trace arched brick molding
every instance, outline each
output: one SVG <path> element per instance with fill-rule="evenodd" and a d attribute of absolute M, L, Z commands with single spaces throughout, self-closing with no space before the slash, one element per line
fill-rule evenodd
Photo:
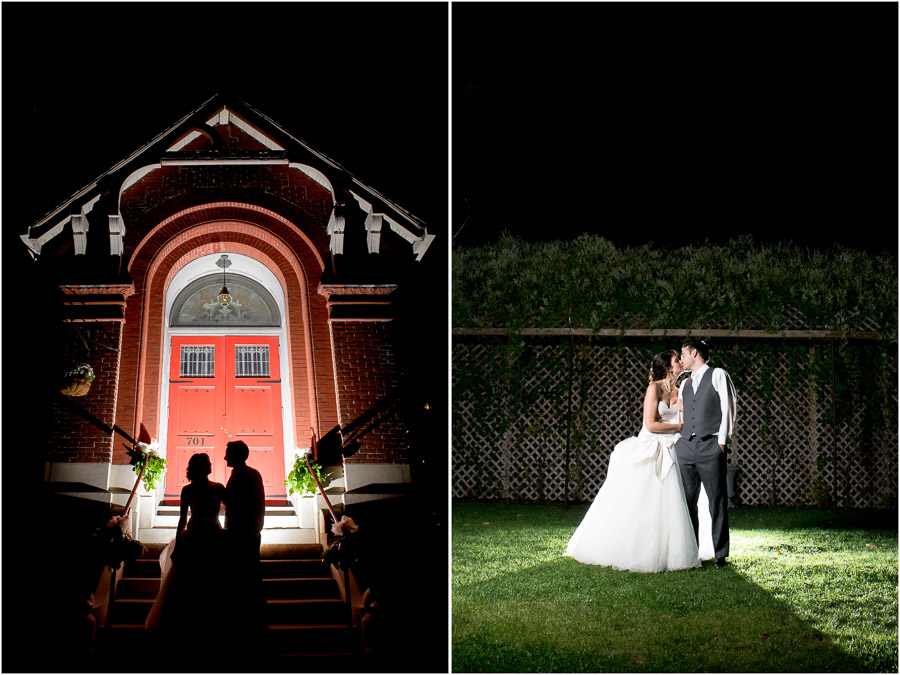
<path fill-rule="evenodd" d="M 120 196 L 120 211 L 131 238 L 125 236 L 124 247 L 126 259 L 136 260 L 140 248 L 160 225 L 166 223 L 169 229 L 215 219 L 244 219 L 238 214 L 243 210 L 257 211 L 255 215 L 246 218 L 254 223 L 258 218 L 287 220 L 299 227 L 318 250 L 327 253 L 329 241 L 325 228 L 335 201 L 331 192 L 302 171 L 286 166 L 261 165 L 257 166 L 204 165 L 194 166 L 153 166 L 138 170 L 139 179 L 129 183 Z M 199 195 L 204 202 L 197 206 Z"/>

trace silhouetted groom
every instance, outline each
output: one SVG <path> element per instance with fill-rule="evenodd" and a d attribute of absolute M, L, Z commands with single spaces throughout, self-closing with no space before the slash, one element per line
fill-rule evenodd
<path fill-rule="evenodd" d="M 729 554 L 729 535 L 727 505 L 727 445 L 733 432 L 736 409 L 736 396 L 733 384 L 727 373 L 721 368 L 710 368 L 708 364 L 709 348 L 704 341 L 690 339 L 683 344 L 681 355 L 681 366 L 691 371 L 691 376 L 682 383 L 679 395 L 683 400 L 683 412 L 684 422 L 680 438 L 674 446 L 682 478 L 686 500 L 695 535 L 699 535 L 698 502 L 701 483 L 707 494 L 712 522 L 712 536 L 717 568 L 723 567 Z"/>
<path fill-rule="evenodd" d="M 232 597 L 236 619 L 231 628 L 244 628 L 234 633 L 243 636 L 249 641 L 242 645 L 231 645 L 242 647 L 251 652 L 262 646 L 262 637 L 266 627 L 265 618 L 265 598 L 263 593 L 260 566 L 260 546 L 265 510 L 265 493 L 263 481 L 259 472 L 246 464 L 249 454 L 249 449 L 245 442 L 239 440 L 227 443 L 225 454 L 226 465 L 232 468 L 231 476 L 226 486 L 225 501 L 226 508 L 225 523 L 232 555 L 233 582 L 229 590 Z"/>

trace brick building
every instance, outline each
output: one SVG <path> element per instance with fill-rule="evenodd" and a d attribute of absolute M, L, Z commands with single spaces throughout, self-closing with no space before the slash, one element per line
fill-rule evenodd
<path fill-rule="evenodd" d="M 408 429 L 399 401 L 401 336 L 395 334 L 396 301 L 434 240 L 424 223 L 242 101 L 216 95 L 95 180 L 23 233 L 20 238 L 53 288 L 54 301 L 46 312 L 59 351 L 50 365 L 62 372 L 87 362 L 96 376 L 85 396 L 54 396 L 49 404 L 43 481 L 59 491 L 122 503 L 136 480 L 127 451 L 143 431 L 156 440 L 169 465 L 162 486 L 140 498 L 140 526 L 151 528 L 160 505 L 178 498 L 189 456 L 206 451 L 214 462 L 213 480 L 227 481 L 223 447 L 228 440 L 243 438 L 252 449 L 249 464 L 262 471 L 270 501 L 288 500 L 282 481 L 292 465 L 316 440 L 324 462 L 344 477 L 340 485 L 345 492 L 386 493 L 411 480 L 410 458 L 403 450 Z"/>

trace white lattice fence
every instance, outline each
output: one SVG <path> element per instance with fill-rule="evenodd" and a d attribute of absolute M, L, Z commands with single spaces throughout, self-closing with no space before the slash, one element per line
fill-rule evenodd
<path fill-rule="evenodd" d="M 574 363 L 570 405 L 567 399 L 569 340 L 548 338 L 531 339 L 525 352 L 514 357 L 503 355 L 501 339 L 456 339 L 453 348 L 453 494 L 454 498 L 535 501 L 591 501 L 605 480 L 610 453 L 618 442 L 637 433 L 641 424 L 641 406 L 652 355 L 664 348 L 658 340 L 634 339 L 628 341 L 580 340 L 573 343 Z M 831 427 L 826 422 L 831 391 L 826 391 L 824 401 L 818 400 L 811 372 L 796 363 L 791 381 L 786 363 L 777 361 L 744 371 L 745 381 L 738 381 L 738 418 L 732 444 L 731 463 L 738 466 L 736 501 L 743 505 L 811 505 L 832 492 L 836 454 L 838 489 L 842 506 L 875 507 L 896 499 L 897 447 L 896 415 L 886 420 L 878 437 L 883 447 L 873 450 L 850 440 L 861 423 L 863 410 L 839 426 L 834 446 Z M 520 409 L 510 402 L 505 380 L 512 371 L 520 380 L 527 402 Z M 749 392 L 758 390 L 764 367 L 772 380 L 767 433 L 765 401 Z M 565 483 L 567 414 L 571 410 L 568 459 L 569 481 Z M 753 359 L 753 345 L 743 343 L 739 353 L 741 359 Z M 893 407 L 896 411 L 896 393 L 892 387 Z"/>

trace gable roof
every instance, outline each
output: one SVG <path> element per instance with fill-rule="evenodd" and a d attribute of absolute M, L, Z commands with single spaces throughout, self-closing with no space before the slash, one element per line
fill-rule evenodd
<path fill-rule="evenodd" d="M 119 195 L 149 170 L 164 165 L 215 163 L 238 164 L 281 164 L 299 170 L 329 190 L 336 206 L 353 199 L 366 214 L 370 252 L 377 252 L 382 219 L 395 232 L 410 244 L 417 259 L 421 259 L 435 237 L 427 231 L 425 223 L 357 178 L 344 167 L 295 136 L 264 114 L 242 100 L 217 94 L 189 113 L 78 191 L 34 224 L 20 237 L 34 258 L 38 257 L 44 245 L 71 225 L 76 244 L 75 249 L 79 253 L 79 232 L 83 233 L 87 216 L 104 191 L 118 188 Z M 258 150 L 226 148 L 216 127 L 231 125 L 253 140 Z M 343 252 L 343 222 L 333 214 L 328 226 L 332 253 L 339 254 Z M 204 144 L 194 143 L 203 135 L 211 142 Z"/>

